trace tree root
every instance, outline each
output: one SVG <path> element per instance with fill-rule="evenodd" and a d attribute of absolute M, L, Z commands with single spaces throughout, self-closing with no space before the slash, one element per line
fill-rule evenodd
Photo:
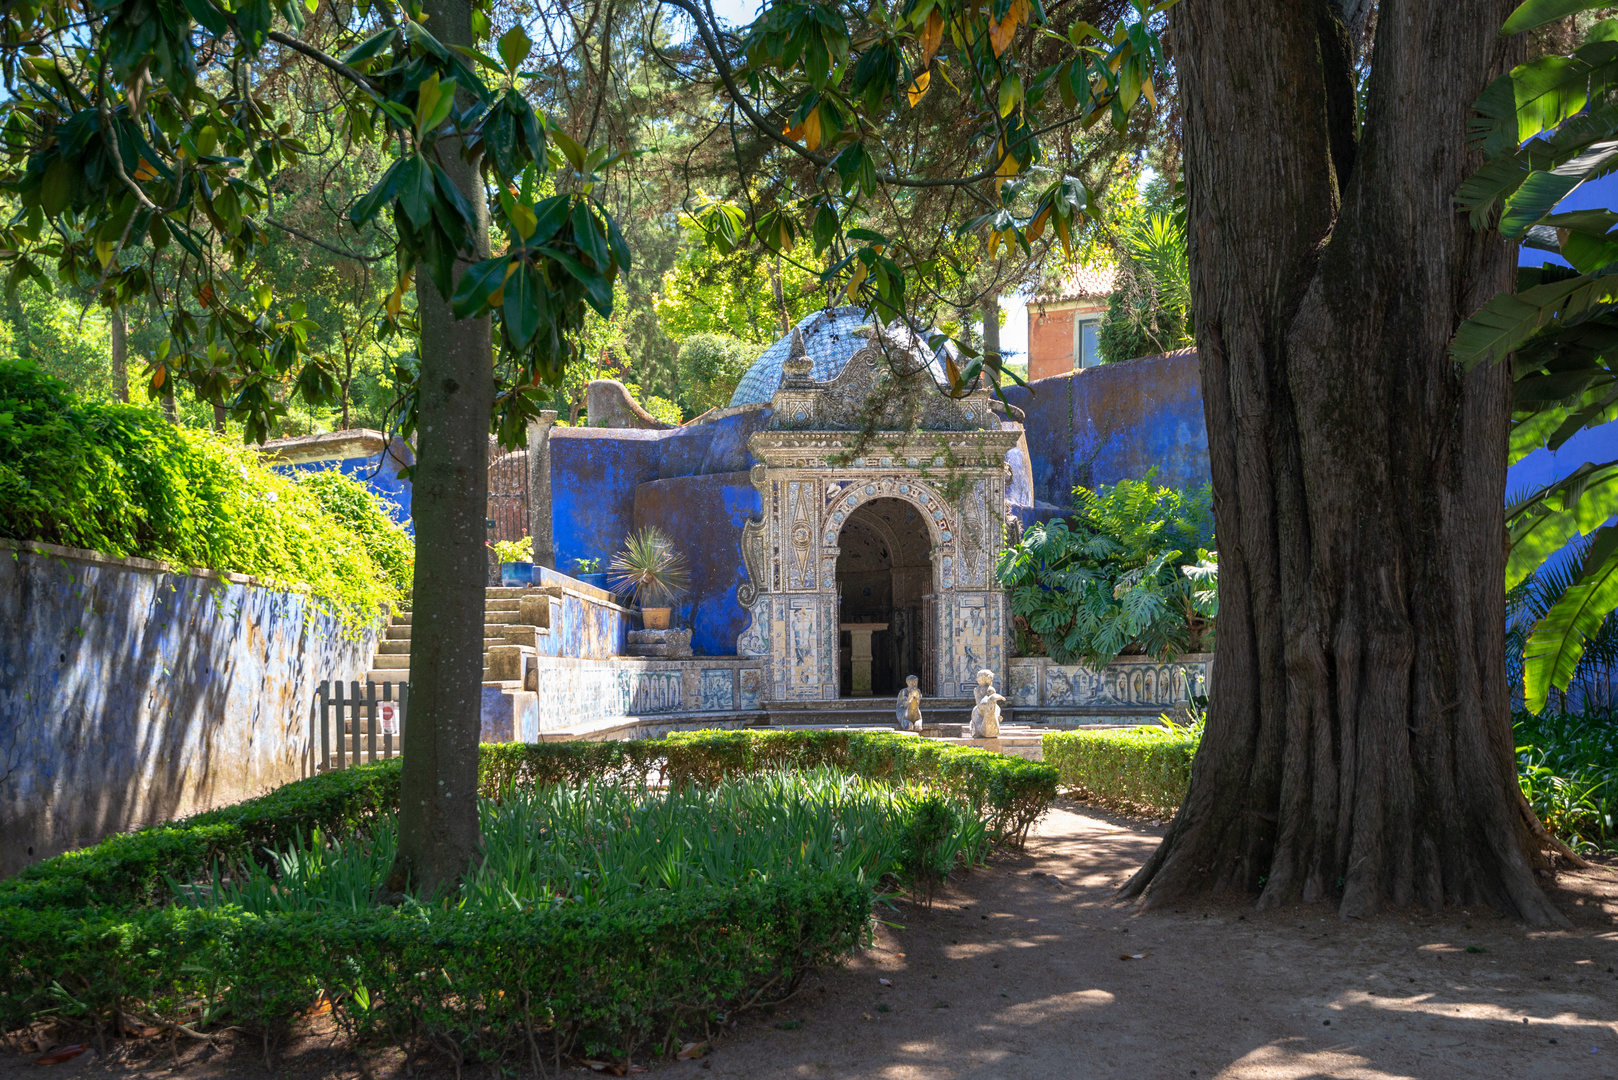
<path fill-rule="evenodd" d="M 1521 814 L 1542 851 L 1549 851 L 1559 856 L 1575 869 L 1589 869 L 1590 863 L 1574 851 L 1571 847 L 1549 832 L 1519 789 L 1518 794 L 1518 803 Z"/>

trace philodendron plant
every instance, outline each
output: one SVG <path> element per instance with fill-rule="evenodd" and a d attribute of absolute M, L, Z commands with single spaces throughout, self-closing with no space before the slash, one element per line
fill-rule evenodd
<path fill-rule="evenodd" d="M 608 586 L 614 592 L 631 596 L 642 608 L 669 606 L 673 601 L 687 592 L 689 585 L 689 571 L 684 559 L 674 548 L 669 537 L 656 527 L 648 526 L 625 537 L 625 547 L 612 558 L 608 570 Z"/>

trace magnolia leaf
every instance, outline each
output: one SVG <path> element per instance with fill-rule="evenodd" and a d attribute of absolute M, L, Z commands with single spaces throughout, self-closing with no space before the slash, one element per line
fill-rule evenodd
<path fill-rule="evenodd" d="M 928 90 L 931 76 L 929 71 L 923 70 L 917 75 L 908 88 L 907 93 L 909 104 L 912 108 L 916 107 L 925 96 Z"/>
<path fill-rule="evenodd" d="M 498 42 L 500 55 L 510 73 L 516 73 L 522 63 L 530 55 L 533 44 L 520 23 L 502 36 Z"/>
<path fill-rule="evenodd" d="M 945 23 L 944 19 L 935 6 L 929 12 L 920 37 L 921 58 L 920 63 L 922 67 L 927 67 L 941 45 Z"/>
<path fill-rule="evenodd" d="M 540 305 L 541 279 L 536 269 L 525 263 L 520 265 L 505 280 L 501 307 L 505 332 L 513 347 L 519 350 L 525 349 L 537 333 L 541 318 Z"/>
<path fill-rule="evenodd" d="M 1001 82 L 998 95 L 998 109 L 1001 117 L 1006 117 L 1023 102 L 1024 94 L 1020 77 L 1013 73 L 1004 78 Z"/>

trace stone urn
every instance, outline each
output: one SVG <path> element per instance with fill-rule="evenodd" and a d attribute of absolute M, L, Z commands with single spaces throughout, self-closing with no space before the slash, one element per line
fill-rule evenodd
<path fill-rule="evenodd" d="M 641 613 L 644 630 L 665 630 L 669 629 L 672 611 L 672 607 L 641 607 Z"/>

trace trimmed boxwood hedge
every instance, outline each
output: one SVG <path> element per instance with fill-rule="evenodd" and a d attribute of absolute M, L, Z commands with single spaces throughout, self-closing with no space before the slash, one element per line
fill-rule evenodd
<path fill-rule="evenodd" d="M 168 878 L 193 879 L 219 859 L 240 861 L 319 829 L 339 836 L 365 827 L 397 807 L 400 764 L 396 759 L 295 782 L 262 797 L 100 843 L 35 865 L 0 887 L 0 1030 L 12 1030 L 45 1014 L 99 1026 L 129 1012 L 157 1019 L 195 1015 L 196 1003 L 251 1030 L 276 1033 L 325 990 L 339 1024 L 359 1038 L 426 1044 L 484 1060 L 545 1051 L 626 1058 L 640 1046 L 661 1046 L 735 1008 L 785 994 L 806 970 L 848 953 L 868 930 L 874 883 L 790 870 L 742 888 L 647 894 L 631 902 L 487 916 L 410 904 L 396 909 L 258 916 L 233 909 L 192 909 L 164 904 Z M 613 780 L 711 784 L 726 776 L 826 764 L 896 783 L 925 780 L 982 810 L 1004 838 L 1020 838 L 1055 796 L 1057 772 L 1048 766 L 894 734 L 829 732 L 699 732 L 658 741 L 484 745 L 479 788 L 488 795 L 514 785 Z"/>
<path fill-rule="evenodd" d="M 482 749 L 479 786 L 490 794 L 509 784 L 577 783 L 608 777 L 643 783 L 661 780 L 675 786 L 690 784 L 712 786 L 727 778 L 775 770 L 806 770 L 824 766 L 892 784 L 927 783 L 987 814 L 989 827 L 1003 839 L 1020 843 L 1056 795 L 1057 770 L 1046 764 L 894 732 L 706 730 L 671 734 L 660 740 L 485 745 Z"/>
<path fill-rule="evenodd" d="M 1151 726 L 1121 730 L 1085 731 L 1049 733 L 1042 737 L 1043 760 L 1058 769 L 1061 786 L 1089 800 L 1125 811 L 1167 817 L 1177 812 L 1189 784 L 1192 763 L 1199 737 L 1186 731 Z"/>

